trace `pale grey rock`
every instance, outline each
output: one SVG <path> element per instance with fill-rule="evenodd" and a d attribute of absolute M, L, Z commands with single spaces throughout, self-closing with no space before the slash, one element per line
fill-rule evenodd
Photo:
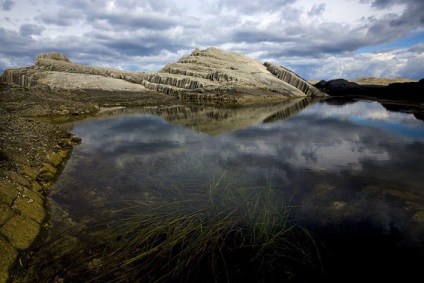
<path fill-rule="evenodd" d="M 325 93 L 324 93 L 304 79 L 299 76 L 293 72 L 281 66 L 277 66 L 269 62 L 265 62 L 264 64 L 270 72 L 280 79 L 284 81 L 297 88 L 309 96 L 325 96 Z"/>
<path fill-rule="evenodd" d="M 36 62 L 40 60 L 47 59 L 62 61 L 67 62 L 71 62 L 67 56 L 61 53 L 57 52 L 52 52 L 50 53 L 43 53 L 38 55 L 36 61 Z"/>
<path fill-rule="evenodd" d="M 10 70 L 6 70 L 1 77 L 2 82 L 13 84 L 28 88 L 39 86 L 45 86 L 53 90 L 88 90 L 138 92 L 147 92 L 152 90 L 182 99 L 197 100 L 214 100 L 238 102 L 251 102 L 259 100 L 282 100 L 290 98 L 321 96 L 325 94 L 294 73 L 284 68 L 267 63 L 263 64 L 258 61 L 243 55 L 231 52 L 227 52 L 214 48 L 209 48 L 204 50 L 195 49 L 190 55 L 183 57 L 175 63 L 168 64 L 158 72 L 134 72 L 88 66 L 72 63 L 65 55 L 56 52 L 41 54 L 37 57 L 34 66 Z"/>
<path fill-rule="evenodd" d="M 273 99 L 277 99 L 313 96 L 321 96 L 326 95 L 289 70 L 275 66 L 269 63 L 263 64 L 251 58 L 232 52 L 227 52 L 214 48 L 203 50 L 195 49 L 190 55 L 183 57 L 178 61 L 167 65 L 156 73 L 146 74 L 142 83 L 147 88 L 173 95 L 188 98 L 218 99 L 223 100 L 231 99 L 238 100 Z"/>

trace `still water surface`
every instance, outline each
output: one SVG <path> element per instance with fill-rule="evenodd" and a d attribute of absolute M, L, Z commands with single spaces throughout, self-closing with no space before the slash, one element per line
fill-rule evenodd
<path fill-rule="evenodd" d="M 72 128 L 71 132 L 82 138 L 82 143 L 76 147 L 64 171 L 51 191 L 50 199 L 61 207 L 75 222 L 83 222 L 93 218 L 103 209 L 110 209 L 122 201 L 155 197 L 169 200 L 190 194 L 192 187 L 207 187 L 216 172 L 227 172 L 246 186 L 271 186 L 279 192 L 278 196 L 290 201 L 293 218 L 312 233 L 323 245 L 322 256 L 325 281 L 371 278 L 376 279 L 398 278 L 406 279 L 422 275 L 424 252 L 424 121 L 416 119 L 412 114 L 387 111 L 380 103 L 363 101 L 340 102 L 331 100 L 311 103 L 305 99 L 269 106 L 233 109 L 204 106 L 182 106 L 169 109 L 132 109 L 105 113 L 100 118 L 63 126 Z"/>

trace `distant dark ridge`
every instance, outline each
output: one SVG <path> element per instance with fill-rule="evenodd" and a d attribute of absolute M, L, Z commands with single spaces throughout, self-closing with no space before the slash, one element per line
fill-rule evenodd
<path fill-rule="evenodd" d="M 378 85 L 362 85 L 342 79 L 334 79 L 336 80 L 325 81 L 321 81 L 314 86 L 332 96 L 347 96 L 370 97 L 383 99 L 398 100 L 411 101 L 424 102 L 424 78 L 417 82 L 392 83 L 386 86 Z"/>

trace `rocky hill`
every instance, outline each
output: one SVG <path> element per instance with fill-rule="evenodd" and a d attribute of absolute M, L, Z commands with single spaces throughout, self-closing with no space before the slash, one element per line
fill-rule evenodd
<path fill-rule="evenodd" d="M 182 58 L 178 61 L 167 65 L 158 72 L 132 72 L 96 67 L 85 66 L 73 63 L 64 54 L 56 53 L 39 54 L 33 66 L 22 68 L 5 70 L 0 79 L 1 82 L 26 88 L 33 88 L 43 86 L 54 91 L 66 90 L 71 91 L 87 90 L 144 93 L 152 91 L 185 99 L 212 100 L 243 102 L 265 99 L 283 99 L 310 96 L 320 96 L 325 94 L 292 72 L 284 68 L 268 63 L 263 64 L 246 56 L 213 48 L 202 50 L 196 49 L 189 55 Z"/>

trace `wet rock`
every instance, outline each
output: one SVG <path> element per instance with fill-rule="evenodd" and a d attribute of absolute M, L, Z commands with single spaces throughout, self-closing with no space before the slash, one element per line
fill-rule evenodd
<path fill-rule="evenodd" d="M 415 221 L 424 225 L 424 210 L 420 210 L 422 211 L 418 211 L 414 216 L 414 219 Z"/>
<path fill-rule="evenodd" d="M 16 261 L 18 256 L 18 252 L 5 238 L 0 235 L 0 252 L 1 250 L 0 257 L 0 283 L 4 283 L 8 282 L 9 275 L 9 271 Z"/>
<path fill-rule="evenodd" d="M 69 154 L 73 144 L 79 140 L 55 126 L 43 123 L 30 119 L 18 117 L 0 109 L 0 147 L 4 158 L 0 158 L 0 246 L 6 243 L 4 248 L 7 253 L 0 252 L 0 262 L 5 263 L 0 265 L 5 270 L 0 270 L 0 278 L 6 278 L 8 269 L 12 266 L 15 261 L 17 252 L 26 250 L 34 243 L 41 229 L 41 224 L 45 220 L 46 212 L 44 205 L 45 199 L 39 191 L 47 189 L 50 182 L 58 173 L 58 169 Z M 41 178 L 49 181 L 41 184 L 36 180 Z"/>
<path fill-rule="evenodd" d="M 40 231 L 41 226 L 33 220 L 23 215 L 15 215 L 0 228 L 0 232 L 8 241 L 11 245 L 17 249 L 22 250 L 28 249 L 34 241 L 38 235 Z M 15 232 L 19 231 L 19 233 Z"/>
<path fill-rule="evenodd" d="M 8 204 L 4 203 L 0 203 L 0 226 L 7 222 L 10 218 L 11 219 L 13 215 L 14 217 L 14 212 Z"/>
<path fill-rule="evenodd" d="M 13 201 L 18 195 L 18 191 L 16 187 L 16 184 L 13 184 L 9 181 L 4 181 L 0 180 L 0 202 L 3 202 L 7 204 L 12 205 Z"/>
<path fill-rule="evenodd" d="M 15 201 L 13 205 L 12 209 L 16 212 L 31 219 L 40 224 L 43 222 L 46 216 L 46 212 L 43 206 L 36 202 L 31 198 L 24 194 L 20 194 L 18 198 Z"/>

